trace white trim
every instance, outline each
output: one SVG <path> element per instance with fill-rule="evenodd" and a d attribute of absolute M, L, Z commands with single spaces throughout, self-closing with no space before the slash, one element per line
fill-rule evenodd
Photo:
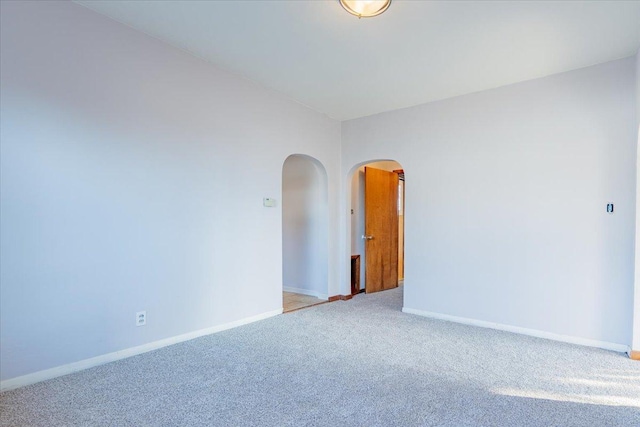
<path fill-rule="evenodd" d="M 5 380 L 0 382 L 0 392 L 3 392 L 76 372 L 158 349 L 164 347 L 212 334 L 244 325 L 269 318 L 283 313 L 283 309 L 278 309 L 228 323 L 215 326 L 164 339 L 87 359 L 72 363 Z"/>
<path fill-rule="evenodd" d="M 328 295 L 326 294 L 322 294 L 316 291 L 306 289 L 287 286 L 283 286 L 283 291 L 288 292 L 306 295 L 315 297 L 320 299 L 327 300 L 328 300 Z"/>
<path fill-rule="evenodd" d="M 604 349 L 624 353 L 629 352 L 630 348 L 627 345 L 594 340 L 542 331 L 503 324 L 460 317 L 403 307 L 402 312 L 440 320 L 450 321 L 457 323 L 509 332 L 541 338 L 573 344 Z"/>

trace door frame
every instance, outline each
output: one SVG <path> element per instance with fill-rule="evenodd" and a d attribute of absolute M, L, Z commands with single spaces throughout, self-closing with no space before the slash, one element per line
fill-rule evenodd
<path fill-rule="evenodd" d="M 408 169 L 399 160 L 392 158 L 380 158 L 359 162 L 351 167 L 346 173 L 344 198 L 345 206 L 344 228 L 343 241 L 345 245 L 343 254 L 344 262 L 343 277 L 344 279 L 342 287 L 344 294 L 351 294 L 350 279 L 351 281 L 350 259 L 352 255 L 360 255 L 362 273 L 360 286 L 364 289 L 366 285 L 364 277 L 365 273 L 363 267 L 366 261 L 366 254 L 357 248 L 365 245 L 358 246 L 357 241 L 360 241 L 360 230 L 355 229 L 358 225 L 357 221 L 354 222 L 354 215 L 359 215 L 359 211 L 351 215 L 352 203 L 353 200 L 358 198 L 358 194 L 354 194 L 353 181 L 360 168 L 366 166 L 376 167 L 373 163 L 386 162 L 393 162 L 399 165 L 388 171 L 396 172 L 396 170 L 402 170 L 402 173 L 406 175 Z M 403 264 L 404 262 L 403 275 L 406 279 L 406 272 L 407 268 L 406 261 L 406 248 L 407 224 L 405 219 L 404 224 Z M 406 205 L 406 184 L 403 189 L 403 220 L 405 214 L 404 210 Z M 404 285 L 404 277 L 402 282 Z"/>
<path fill-rule="evenodd" d="M 294 153 L 289 155 L 283 160 L 281 171 L 281 228 L 282 243 L 281 248 L 282 255 L 281 294 L 286 291 L 304 294 L 326 300 L 329 296 L 330 255 L 329 250 L 329 230 L 328 179 L 326 168 L 317 158 L 304 154 Z M 309 173 L 317 179 L 315 188 L 305 188 L 303 193 L 317 192 L 314 206 L 315 212 L 312 216 L 305 213 L 305 219 L 314 219 L 320 222 L 320 227 L 316 229 L 309 228 L 304 232 L 313 234 L 312 245 L 306 243 L 303 249 L 313 251 L 313 256 L 307 259 L 313 270 L 313 286 L 308 287 L 309 283 L 288 283 L 287 270 L 291 268 L 291 263 L 296 260 L 287 256 L 285 239 L 289 233 L 291 225 L 287 223 L 287 195 L 284 188 L 288 183 L 286 175 L 287 162 L 294 159 L 302 161 Z M 304 288 L 294 287 L 297 285 L 305 285 Z"/>

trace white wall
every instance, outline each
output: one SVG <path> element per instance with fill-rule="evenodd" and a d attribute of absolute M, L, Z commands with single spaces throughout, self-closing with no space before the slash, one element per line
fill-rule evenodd
<path fill-rule="evenodd" d="M 283 287 L 285 291 L 300 293 L 324 299 L 328 298 L 328 224 L 328 201 L 326 173 L 324 167 L 308 157 L 296 155 L 292 155 L 285 162 L 283 168 L 282 206 L 283 228 Z"/>
<path fill-rule="evenodd" d="M 637 123 L 640 127 L 640 51 L 639 49 L 635 56 L 636 64 L 635 71 L 636 69 L 636 111 Z"/>
<path fill-rule="evenodd" d="M 340 123 L 222 71 L 198 59 L 70 2 L 1 2 L 1 89 L 1 238 L 2 266 L 0 274 L 1 379 L 8 379 L 127 348 L 282 309 L 282 209 L 262 207 L 262 197 L 281 199 L 282 164 L 291 153 L 309 154 L 326 165 L 329 197 L 329 230 L 337 229 L 340 149 Z M 331 230 L 328 244 L 330 293 L 338 293 L 338 234 Z M 134 327 L 135 311 L 147 310 L 147 326 Z"/>
<path fill-rule="evenodd" d="M 634 112 L 634 58 L 630 58 L 501 88 L 345 122 L 342 127 L 342 174 L 346 177 L 353 166 L 369 159 L 390 158 L 401 162 L 410 183 L 406 189 L 406 212 L 405 270 L 405 308 L 425 313 L 438 313 L 607 343 L 629 346 L 631 339 L 634 255 L 636 127 Z M 615 215 L 606 214 L 606 203 L 615 202 Z M 350 222 L 346 220 L 346 240 L 350 235 Z"/>
<path fill-rule="evenodd" d="M 385 160 L 368 163 L 358 168 L 353 173 L 351 177 L 351 208 L 354 212 L 351 215 L 351 255 L 360 254 L 360 289 L 364 289 L 366 284 L 365 274 L 366 262 L 365 244 L 362 237 L 365 233 L 365 176 L 364 171 L 365 166 L 388 171 L 390 172 L 398 169 L 402 169 L 402 165 L 394 161 Z"/>
<path fill-rule="evenodd" d="M 636 178 L 636 218 L 635 251 L 635 286 L 634 309 L 633 341 L 632 346 L 633 350 L 640 352 L 640 49 L 635 56 L 636 86 L 636 120 L 637 127 Z"/>

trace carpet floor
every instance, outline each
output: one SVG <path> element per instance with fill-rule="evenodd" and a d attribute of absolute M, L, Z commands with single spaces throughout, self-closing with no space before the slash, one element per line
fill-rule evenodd
<path fill-rule="evenodd" d="M 640 426 L 640 364 L 622 354 L 419 317 L 402 313 L 402 288 L 312 307 L 8 392 L 0 394 L 0 426 L 552 426 Z"/>

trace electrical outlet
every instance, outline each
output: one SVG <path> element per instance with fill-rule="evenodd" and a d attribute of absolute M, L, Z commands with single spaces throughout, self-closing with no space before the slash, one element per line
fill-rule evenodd
<path fill-rule="evenodd" d="M 146 325 L 146 311 L 141 311 L 136 313 L 136 326 L 142 326 Z"/>

